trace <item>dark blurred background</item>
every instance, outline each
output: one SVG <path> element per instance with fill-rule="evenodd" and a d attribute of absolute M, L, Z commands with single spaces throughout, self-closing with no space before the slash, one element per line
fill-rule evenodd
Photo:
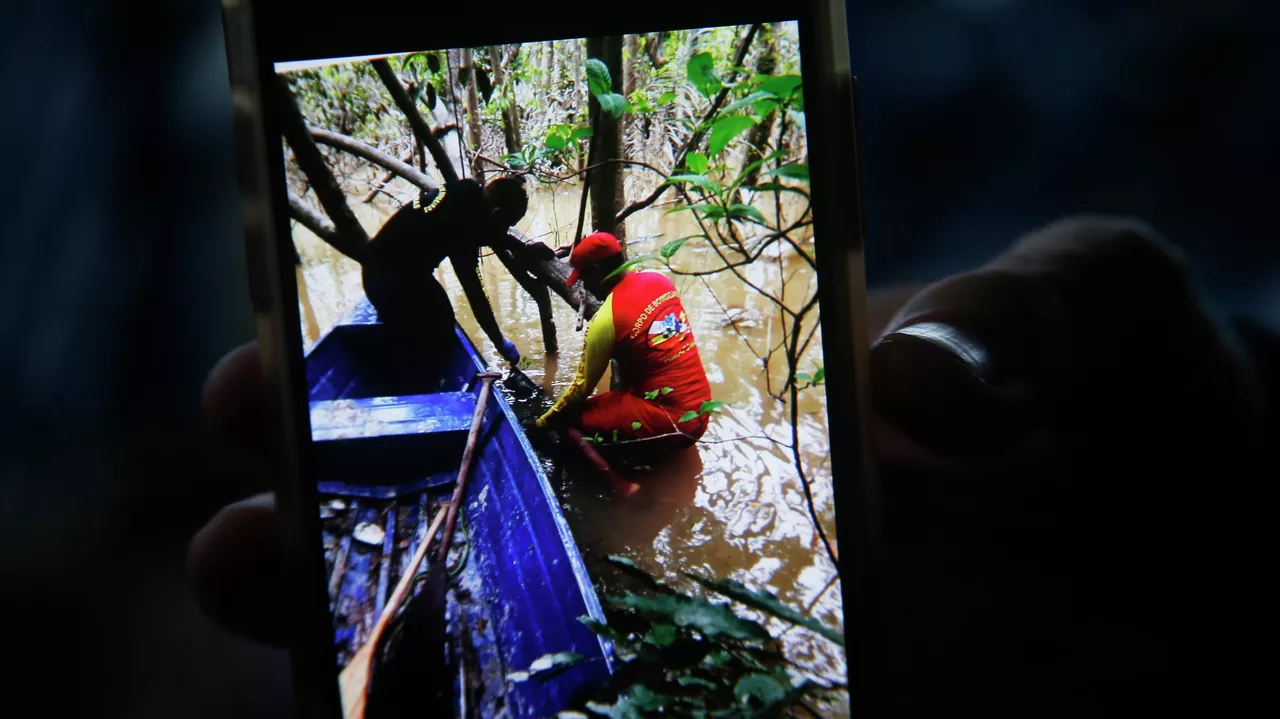
<path fill-rule="evenodd" d="M 289 708 L 286 656 L 221 634 L 203 619 L 182 582 L 186 538 L 218 507 L 246 490 L 211 477 L 217 465 L 200 427 L 199 394 L 204 374 L 224 351 L 254 335 L 243 274 L 219 6 L 214 2 L 4 2 L 0 15 L 4 107 L 0 131 L 8 172 L 0 183 L 7 221 L 0 269 L 0 383 L 7 401 L 0 466 L 0 615 L 8 640 L 10 697 L 47 702 L 49 715 L 270 716 Z M 869 283 L 932 279 L 983 261 L 1022 232 L 1068 211 L 1130 212 L 1150 220 L 1184 250 L 1222 310 L 1280 326 L 1280 239 L 1272 207 L 1276 178 L 1280 56 L 1276 3 L 1060 0 L 879 0 L 849 5 L 853 65 L 860 78 Z"/>

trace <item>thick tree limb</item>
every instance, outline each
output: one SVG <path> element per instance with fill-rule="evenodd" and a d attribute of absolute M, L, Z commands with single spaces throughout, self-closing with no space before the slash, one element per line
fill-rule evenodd
<path fill-rule="evenodd" d="M 538 309 L 545 351 L 549 355 L 558 353 L 558 342 L 551 304 L 547 287 L 531 276 L 523 267 L 523 263 L 515 257 L 509 248 L 494 248 L 494 253 L 516 281 L 533 299 Z"/>
<path fill-rule="evenodd" d="M 509 237 L 514 240 L 512 249 L 517 268 L 525 270 L 577 311 L 581 304 L 565 283 L 571 270 L 568 264 L 555 258 L 550 249 L 539 243 L 529 243 L 513 231 Z M 588 293 L 583 291 L 586 317 L 591 318 L 599 308 L 600 301 Z"/>
<path fill-rule="evenodd" d="M 290 214 L 293 218 L 328 244 L 336 246 L 342 243 L 332 222 L 309 204 L 290 192 L 288 199 Z"/>
<path fill-rule="evenodd" d="M 395 176 L 395 172 L 388 170 L 374 183 L 374 187 L 362 199 L 362 203 L 367 204 L 373 201 L 379 192 L 383 192 L 385 187 Z M 411 162 L 414 158 L 414 149 L 412 146 L 401 161 L 407 163 Z M 414 143 L 420 149 L 420 143 Z M 419 167 L 420 171 L 426 169 Z"/>
<path fill-rule="evenodd" d="M 322 206 L 335 228 L 330 244 L 347 256 L 360 262 L 369 239 L 349 205 L 343 192 L 311 136 L 293 95 L 284 79 L 277 76 L 274 86 L 274 97 L 281 122 L 281 131 L 292 149 L 299 168 L 307 178 Z"/>
<path fill-rule="evenodd" d="M 736 76 L 736 72 L 725 78 L 724 86 L 718 93 L 711 106 L 682 147 L 675 160 L 673 167 L 678 168 L 684 164 L 689 152 L 696 148 L 706 129 L 706 122 L 714 116 L 726 99 Z M 619 224 L 632 214 L 653 204 L 669 187 L 665 185 L 661 185 L 648 196 L 629 205 L 616 215 L 615 222 Z M 740 67 L 743 62 L 753 40 L 760 28 L 761 24 L 755 24 L 750 27 L 735 51 L 732 67 Z"/>
<path fill-rule="evenodd" d="M 441 144 L 425 120 L 418 111 L 414 102 L 409 96 L 385 58 L 371 61 L 371 64 L 390 93 L 393 100 L 408 120 L 414 135 L 427 148 L 446 182 L 451 182 L 459 179 L 455 170 Z"/>
<path fill-rule="evenodd" d="M 425 191 L 438 190 L 438 183 L 410 165 L 356 139 L 320 128 L 308 128 L 310 135 L 315 141 L 350 153 L 393 172 Z"/>
<path fill-rule="evenodd" d="M 653 68 L 658 69 L 662 67 L 667 63 L 666 59 L 661 57 L 661 48 L 664 43 L 668 33 L 664 31 L 651 34 L 646 39 L 646 50 Z"/>

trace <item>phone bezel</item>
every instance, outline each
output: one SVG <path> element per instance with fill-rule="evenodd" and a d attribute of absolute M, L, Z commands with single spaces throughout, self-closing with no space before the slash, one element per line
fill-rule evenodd
<path fill-rule="evenodd" d="M 475 22 L 456 9 L 422 6 L 399 9 L 396 22 L 353 32 L 354 23 L 338 22 L 350 5 L 333 1 L 224 0 L 224 19 L 235 108 L 239 174 L 245 209 L 247 262 L 268 386 L 278 406 L 282 437 L 277 498 L 288 567 L 289 602 L 295 603 L 304 633 L 291 649 L 296 706 L 301 716 L 341 716 L 318 515 L 305 509 L 316 505 L 316 484 L 303 479 L 313 475 L 307 394 L 293 258 L 287 209 L 282 144 L 273 107 L 262 101 L 261 88 L 274 78 L 276 62 L 373 55 L 459 47 L 791 20 L 799 21 L 808 142 L 823 152 L 811 153 L 812 197 L 825 365 L 843 369 L 827 375 L 829 437 L 854 437 L 856 441 L 832 442 L 831 451 L 851 712 L 864 716 L 878 705 L 883 638 L 878 619 L 879 493 L 870 458 L 863 230 L 856 123 L 856 87 L 849 69 L 844 8 L 840 0 L 800 0 L 786 14 L 766 0 L 739 0 L 730 7 L 701 4 L 680 7 L 678 15 L 632 12 L 577 0 L 560 0 L 553 16 L 510 1 L 493 4 L 513 12 L 499 28 Z"/>

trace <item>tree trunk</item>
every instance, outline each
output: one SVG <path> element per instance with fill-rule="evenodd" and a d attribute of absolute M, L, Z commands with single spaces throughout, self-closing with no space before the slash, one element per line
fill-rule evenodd
<path fill-rule="evenodd" d="M 632 95 L 637 88 L 637 76 L 640 64 L 639 55 L 639 36 L 634 34 L 626 36 L 622 72 L 623 76 L 622 85 L 622 93 L 629 103 Z M 629 131 L 634 119 L 632 115 L 624 115 L 621 122 L 620 134 L 623 156 L 627 156 L 627 139 Z M 625 200 L 620 198 L 619 208 Z"/>
<path fill-rule="evenodd" d="M 664 66 L 667 61 L 662 55 L 662 50 L 668 33 L 664 31 L 650 34 L 646 38 L 646 43 L 647 53 L 654 69 L 658 69 Z"/>
<path fill-rule="evenodd" d="M 514 87 L 508 81 L 507 75 L 497 46 L 489 46 L 489 58 L 492 66 L 496 88 L 495 93 L 502 97 L 506 105 L 502 113 L 502 121 L 505 143 L 509 153 L 519 153 L 522 149 L 522 141 L 520 133 L 519 118 L 514 96 Z"/>
<path fill-rule="evenodd" d="M 473 150 L 471 165 L 472 177 L 482 184 L 484 183 L 484 169 L 483 162 L 478 156 L 481 150 L 482 135 L 476 76 L 473 54 L 470 49 L 465 48 L 460 51 L 460 69 L 465 78 L 467 121 L 469 139 Z"/>
<path fill-rule="evenodd" d="M 572 76 L 574 88 L 571 97 L 574 103 L 574 112 L 573 119 L 575 123 L 582 122 L 581 108 L 586 107 L 588 98 L 583 75 L 584 60 L 583 55 L 583 41 L 579 39 L 569 40 L 572 45 Z M 575 150 L 577 154 L 577 171 L 581 172 L 586 166 L 587 158 L 581 149 L 581 144 L 578 144 Z"/>
<path fill-rule="evenodd" d="M 748 145 L 745 163 L 748 165 L 761 159 L 770 138 L 778 112 L 774 109 L 749 130 L 748 137 Z M 776 71 L 778 51 L 776 37 L 768 25 L 762 27 L 761 34 L 765 45 L 755 68 L 758 74 L 772 76 Z M 750 187 L 756 184 L 761 168 L 755 168 L 745 177 L 740 186 Z"/>
<path fill-rule="evenodd" d="M 552 76 L 552 72 L 554 65 L 554 41 L 548 41 L 544 43 L 544 50 L 542 58 L 542 69 L 548 88 L 553 90 L 555 86 Z"/>
<path fill-rule="evenodd" d="M 625 254 L 625 233 L 621 224 L 614 220 L 623 203 L 622 196 L 622 163 L 615 163 L 590 172 L 590 198 L 592 205 L 592 223 L 595 231 L 609 232 L 623 241 Z M 595 164 L 621 158 L 620 122 L 607 113 L 603 113 L 595 97 L 590 97 L 589 112 L 596 130 L 591 140 L 596 149 L 591 161 Z M 620 92 L 622 76 L 622 39 L 617 36 L 591 38 L 587 42 L 588 57 L 602 60 L 609 70 L 613 84 L 613 92 Z"/>
<path fill-rule="evenodd" d="M 443 179 L 447 182 L 457 180 L 457 175 L 441 145 L 407 93 L 385 59 L 372 60 L 371 64 L 390 93 L 395 103 L 406 117 L 416 138 L 426 146 L 435 161 Z"/>
<path fill-rule="evenodd" d="M 358 261 L 362 258 L 369 238 L 347 202 L 345 195 L 311 136 L 293 95 L 284 79 L 277 76 L 273 93 L 280 119 L 282 133 L 292 149 L 299 168 L 307 178 L 319 201 L 335 227 L 335 233 L 331 239 L 339 240 L 339 244 L 330 243 L 342 253 Z"/>

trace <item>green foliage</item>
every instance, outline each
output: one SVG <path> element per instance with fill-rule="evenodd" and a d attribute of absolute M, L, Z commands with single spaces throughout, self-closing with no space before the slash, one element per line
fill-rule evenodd
<path fill-rule="evenodd" d="M 699 597 L 675 591 L 624 558 L 611 555 L 607 560 L 657 593 L 642 594 L 630 593 L 608 599 L 611 605 L 626 610 L 606 624 L 582 617 L 583 624 L 616 644 L 618 661 L 610 681 L 578 707 L 560 716 L 577 717 L 579 709 L 595 716 L 632 719 L 659 716 L 705 719 L 755 719 L 784 716 L 806 699 L 827 700 L 830 687 L 791 674 L 788 662 L 763 626 L 734 612 L 730 605 L 716 604 Z"/>
<path fill-rule="evenodd" d="M 607 66 L 604 62 L 596 58 L 590 58 L 585 62 L 584 67 L 590 93 L 596 97 L 612 93 L 613 87 L 611 76 Z"/>
<path fill-rule="evenodd" d="M 631 426 L 632 430 L 640 430 L 642 427 L 642 423 L 638 421 L 632 421 Z"/>
<path fill-rule="evenodd" d="M 729 104 L 722 109 L 722 113 L 732 113 L 747 107 L 755 109 L 766 101 L 772 105 L 771 109 L 777 105 L 777 96 L 771 92 L 763 91 L 756 91 L 745 96 Z M 764 114 L 764 112 L 757 110 L 758 114 Z"/>
<path fill-rule="evenodd" d="M 659 390 L 651 390 L 653 391 L 648 391 L 644 393 L 645 399 L 650 400 L 656 399 L 659 395 Z"/>
<path fill-rule="evenodd" d="M 762 225 L 768 224 L 763 215 L 759 210 L 752 206 L 740 203 L 733 203 L 726 210 L 726 215 L 731 218 L 739 218 L 743 217 L 748 218 Z"/>
<path fill-rule="evenodd" d="M 708 52 L 700 52 L 689 58 L 686 69 L 688 79 L 703 96 L 710 99 L 723 87 L 722 81 L 715 69 L 713 56 Z"/>
<path fill-rule="evenodd" d="M 741 115 L 732 115 L 719 118 L 713 122 L 708 144 L 708 155 L 715 158 L 728 144 L 732 140 L 757 122 L 752 117 Z"/>
<path fill-rule="evenodd" d="M 764 173 L 765 175 L 776 176 L 807 182 L 809 181 L 809 169 L 807 164 L 793 163 L 795 164 L 784 165 Z"/>
<path fill-rule="evenodd" d="M 585 126 L 573 129 L 569 137 L 570 143 L 576 142 L 582 139 L 586 139 L 593 136 L 592 128 Z"/>
<path fill-rule="evenodd" d="M 660 389 L 661 393 L 661 394 L 666 395 L 671 393 L 675 390 L 671 387 L 664 387 Z"/>
<path fill-rule="evenodd" d="M 607 113 L 615 119 L 621 117 L 629 108 L 627 101 L 621 94 L 613 93 L 609 93 L 595 96 L 602 110 Z"/>
<path fill-rule="evenodd" d="M 693 174 L 701 175 L 706 173 L 708 166 L 708 159 L 706 155 L 698 152 L 689 152 L 686 158 L 686 167 Z"/>
<path fill-rule="evenodd" d="M 627 261 L 606 276 L 603 280 L 607 280 L 631 268 L 648 261 L 655 260 L 654 256 L 650 255 L 643 255 Z"/>
<path fill-rule="evenodd" d="M 664 106 L 669 104 L 675 100 L 677 96 L 677 93 L 673 91 L 665 91 L 657 99 L 656 104 L 660 106 Z"/>
<path fill-rule="evenodd" d="M 699 412 L 690 410 L 683 414 L 677 421 L 678 424 L 682 424 L 689 421 L 696 419 L 700 416 Z"/>
<path fill-rule="evenodd" d="M 783 101 L 788 101 L 801 94 L 802 89 L 802 77 L 796 74 L 767 77 L 758 86 L 759 91 L 769 93 Z"/>
<path fill-rule="evenodd" d="M 507 680 L 513 682 L 521 682 L 536 678 L 542 680 L 548 679 L 562 672 L 569 667 L 583 660 L 583 655 L 575 652 L 561 652 L 544 655 L 533 661 L 527 670 L 514 671 L 507 674 Z"/>
<path fill-rule="evenodd" d="M 788 622 L 808 629 L 841 646 L 846 645 L 842 634 L 824 625 L 815 619 L 784 603 L 775 595 L 767 591 L 751 589 L 737 581 L 728 579 L 709 579 L 687 571 L 684 575 L 707 589 Z"/>
<path fill-rule="evenodd" d="M 699 414 L 709 414 L 718 413 L 719 408 L 726 404 L 722 401 L 711 400 L 702 402 L 699 408 Z"/>
<path fill-rule="evenodd" d="M 668 185 L 687 184 L 693 184 L 707 189 L 714 190 L 720 189 L 720 185 L 708 176 L 701 174 L 679 174 L 670 176 L 664 183 Z"/>

